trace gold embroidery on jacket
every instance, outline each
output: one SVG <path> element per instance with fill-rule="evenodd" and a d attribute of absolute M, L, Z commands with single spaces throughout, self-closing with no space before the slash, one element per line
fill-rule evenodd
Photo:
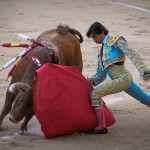
<path fill-rule="evenodd" d="M 110 58 L 110 54 L 105 54 L 102 58 L 103 62 L 104 61 Z"/>
<path fill-rule="evenodd" d="M 110 71 L 112 76 L 113 76 L 114 80 L 108 81 L 104 83 L 99 84 L 92 92 L 92 97 L 101 97 L 112 94 L 123 91 L 123 90 L 127 89 L 130 85 L 132 81 L 132 77 L 130 73 L 128 72 L 124 66 L 120 65 L 111 65 L 109 68 Z"/>
<path fill-rule="evenodd" d="M 120 62 L 125 61 L 125 55 L 122 55 L 122 57 L 112 59 L 110 62 L 110 60 L 108 61 L 107 62 L 104 58 L 103 61 L 104 68 L 106 68 L 112 64 L 117 63 L 115 62 Z"/>
<path fill-rule="evenodd" d="M 118 33 L 117 35 L 116 33 L 115 35 L 110 37 L 108 40 L 107 44 L 110 46 L 111 46 L 116 42 L 119 37 Z"/>
<path fill-rule="evenodd" d="M 109 53 L 112 49 L 110 45 L 109 48 L 106 48 L 106 44 L 104 44 L 103 49 L 103 54 Z"/>
<path fill-rule="evenodd" d="M 138 53 L 133 50 L 134 49 L 129 48 L 128 44 L 123 38 L 119 38 L 119 40 L 114 44 L 123 51 L 129 58 L 133 63 L 140 73 L 143 74 L 144 72 L 144 68 L 145 66 L 142 59 L 141 58 Z"/>

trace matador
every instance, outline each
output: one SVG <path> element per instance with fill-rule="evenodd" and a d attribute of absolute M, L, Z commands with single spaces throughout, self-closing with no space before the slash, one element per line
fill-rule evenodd
<path fill-rule="evenodd" d="M 102 46 L 98 53 L 98 59 L 97 63 L 98 65 L 96 73 L 90 78 L 88 78 L 88 81 L 95 86 L 94 90 L 91 93 L 91 103 L 94 108 L 95 111 L 99 122 L 103 120 L 98 116 L 102 116 L 100 111 L 99 111 L 103 102 L 101 98 L 105 96 L 123 91 L 135 98 L 135 99 L 148 106 L 150 106 L 150 94 L 146 93 L 140 86 L 135 83 L 131 74 L 125 67 L 124 62 L 125 64 L 125 56 L 127 56 L 133 63 L 139 72 L 141 77 L 143 77 L 144 80 L 148 80 L 150 77 L 150 71 L 146 69 L 145 65 L 142 60 L 138 53 L 131 48 L 129 46 L 127 41 L 122 35 L 118 35 L 116 34 L 112 36 L 108 35 L 109 31 L 101 24 L 102 23 L 96 22 L 91 25 L 91 26 L 86 34 L 88 38 L 92 38 L 94 42 L 98 44 L 102 44 Z M 107 133 L 108 131 L 105 125 L 102 128 L 99 124 L 95 129 L 90 132 L 91 133 L 96 134 Z M 107 75 L 112 79 L 104 83 L 102 82 L 106 79 Z"/>

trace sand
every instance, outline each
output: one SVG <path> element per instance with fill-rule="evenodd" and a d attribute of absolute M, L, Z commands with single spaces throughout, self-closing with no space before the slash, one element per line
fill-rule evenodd
<path fill-rule="evenodd" d="M 0 44 L 7 42 L 18 42 L 18 38 L 12 34 L 17 33 L 21 33 L 29 36 L 35 38 L 44 31 L 54 28 L 60 24 L 65 24 L 80 31 L 84 38 L 84 41 L 81 45 L 84 66 L 83 73 L 85 77 L 90 76 L 96 71 L 96 60 L 97 49 L 100 45 L 95 44 L 92 40 L 87 38 L 85 35 L 89 27 L 93 22 L 98 21 L 104 24 L 109 30 L 111 35 L 115 33 L 124 35 L 133 49 L 140 54 L 147 67 L 149 67 L 150 55 L 149 39 L 150 39 L 150 0 L 136 0 L 132 1 L 128 0 L 77 0 L 76 1 L 70 0 L 23 0 L 0 0 Z M 32 149 L 33 150 L 64 150 L 68 149 L 77 150 L 99 150 L 97 149 L 106 150 L 150 150 L 150 119 L 149 121 L 150 112 L 149 108 L 145 106 L 123 92 L 113 95 L 104 97 L 104 100 L 115 116 L 117 121 L 114 126 L 108 128 L 109 133 L 105 135 L 96 135 L 76 134 L 58 137 L 46 140 L 39 130 L 39 126 L 35 117 L 28 124 L 29 134 L 23 136 L 18 134 L 17 131 L 21 123 L 17 124 L 13 124 L 9 120 L 7 115 L 5 118 L 2 125 L 2 131 L 0 131 L 0 149 L 3 150 L 9 149 L 22 150 Z M 7 62 L 24 49 L 20 48 L 6 48 L 0 47 L 0 68 Z M 5 99 L 5 94 L 10 81 L 11 80 L 5 81 L 8 73 L 11 67 L 0 72 L 0 113 L 3 107 Z M 141 84 L 142 88 L 146 88 L 146 84 L 141 80 L 138 72 L 129 59 L 127 58 L 125 66 L 131 71 L 136 83 Z M 150 94 L 150 88 L 145 90 Z"/>

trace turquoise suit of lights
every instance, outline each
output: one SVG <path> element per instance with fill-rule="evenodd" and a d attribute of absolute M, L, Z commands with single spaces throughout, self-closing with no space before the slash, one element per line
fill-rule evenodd
<path fill-rule="evenodd" d="M 140 76 L 143 76 L 145 68 L 145 64 L 143 62 L 141 58 L 133 49 L 129 48 L 128 43 L 124 37 L 119 35 L 109 36 L 111 35 L 106 35 L 104 40 L 103 42 L 103 46 L 99 52 L 98 53 L 98 60 L 97 65 L 98 65 L 96 73 L 91 77 L 94 83 L 95 88 L 94 89 L 91 93 L 91 97 L 100 97 L 100 98 L 104 96 L 124 91 L 128 94 L 135 98 L 135 99 L 148 106 L 150 106 L 150 94 L 147 93 L 136 84 L 133 79 L 131 73 L 127 70 L 123 64 L 124 61 L 125 63 L 125 57 L 127 56 L 133 63 L 135 67 L 136 67 L 140 74 Z M 106 79 L 107 75 L 110 77 L 111 81 L 108 81 L 105 83 L 102 82 Z M 117 63 L 121 63 L 121 65 L 119 64 Z"/>

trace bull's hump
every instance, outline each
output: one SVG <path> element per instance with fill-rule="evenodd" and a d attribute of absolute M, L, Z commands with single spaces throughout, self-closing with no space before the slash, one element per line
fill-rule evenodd
<path fill-rule="evenodd" d="M 47 38 L 50 39 L 56 38 L 58 35 L 58 33 L 54 30 L 49 30 L 47 31 L 46 31 L 40 34 L 38 38 L 39 39 Z"/>
<path fill-rule="evenodd" d="M 58 35 L 56 32 L 55 33 L 47 34 L 47 37 L 51 39 L 51 40 L 55 39 Z"/>

